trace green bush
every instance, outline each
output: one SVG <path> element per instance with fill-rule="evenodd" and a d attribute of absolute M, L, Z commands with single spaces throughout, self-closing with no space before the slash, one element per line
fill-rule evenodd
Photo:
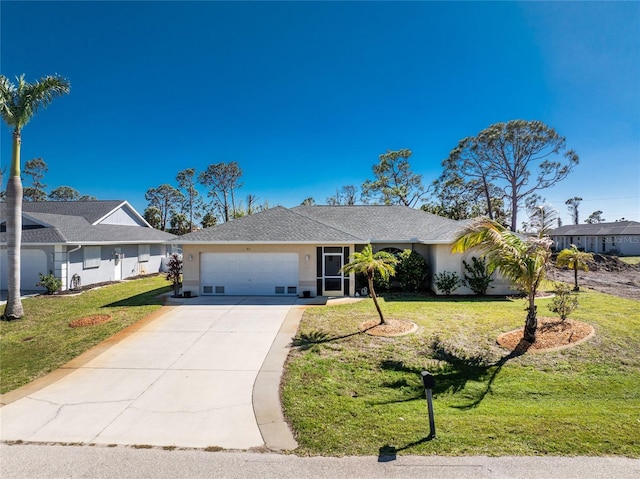
<path fill-rule="evenodd" d="M 40 281 L 34 285 L 37 286 L 46 288 L 49 295 L 53 294 L 59 291 L 62 287 L 62 283 L 61 279 L 55 277 L 51 270 L 48 275 L 39 274 Z"/>
<path fill-rule="evenodd" d="M 475 257 L 472 257 L 472 263 L 470 264 L 463 260 L 463 264 L 466 271 L 463 276 L 462 283 L 473 291 L 476 295 L 485 295 L 492 282 L 494 281 L 491 277 L 491 273 L 487 267 L 485 260 L 483 258 L 479 259 Z"/>
<path fill-rule="evenodd" d="M 417 292 L 425 289 L 426 283 L 428 276 L 428 267 L 425 259 L 419 254 L 409 249 L 406 249 L 399 254 L 399 262 L 396 268 L 396 277 L 404 291 L 413 292 Z"/>
<path fill-rule="evenodd" d="M 449 295 L 463 283 L 460 278 L 456 272 L 452 272 L 444 271 L 445 272 L 438 273 L 434 275 L 434 283 L 438 291 L 442 291 L 445 295 Z"/>
<path fill-rule="evenodd" d="M 578 300 L 577 295 L 572 294 L 570 285 L 562 283 L 556 283 L 554 289 L 555 295 L 552 300 L 548 305 L 549 310 L 559 315 L 561 320 L 565 321 L 570 314 L 578 307 Z"/>

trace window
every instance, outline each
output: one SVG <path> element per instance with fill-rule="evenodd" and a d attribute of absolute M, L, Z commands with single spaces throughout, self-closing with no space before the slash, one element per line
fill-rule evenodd
<path fill-rule="evenodd" d="M 83 269 L 99 268 L 101 260 L 101 246 L 87 246 L 83 248 Z"/>
<path fill-rule="evenodd" d="M 142 263 L 143 262 L 148 262 L 150 259 L 150 245 L 146 244 L 142 244 L 138 246 L 138 262 Z"/>

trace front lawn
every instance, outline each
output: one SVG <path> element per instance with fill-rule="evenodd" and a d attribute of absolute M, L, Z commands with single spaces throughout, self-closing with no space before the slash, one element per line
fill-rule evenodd
<path fill-rule="evenodd" d="M 40 296 L 23 300 L 25 314 L 23 319 L 9 322 L 0 321 L 0 394 L 17 388 L 54 370 L 102 341 L 161 307 L 161 302 L 155 297 L 171 289 L 162 275 L 147 278 L 127 281 L 91 290 L 75 296 Z M 110 315 L 112 320 L 99 325 L 72 328 L 68 325 L 74 320 L 93 315 Z"/>
<path fill-rule="evenodd" d="M 297 453 L 316 455 L 424 454 L 428 455 L 621 455 L 640 458 L 640 315 L 638 302 L 587 290 L 580 293 L 580 308 L 570 317 L 594 325 L 597 336 L 568 350 L 511 356 L 495 344 L 498 334 L 523 326 L 526 313 L 524 299 L 489 299 L 386 296 L 382 306 L 389 318 L 408 319 L 420 325 L 417 334 L 387 339 L 357 333 L 360 322 L 377 317 L 371 299 L 356 304 L 307 308 L 291 352 L 282 385 L 283 407 L 300 444 Z M 425 396 L 420 374 L 423 369 L 435 374 L 434 404 L 437 439 L 429 440 L 429 425 Z M 537 300 L 539 316 L 553 316 L 544 300 Z"/>

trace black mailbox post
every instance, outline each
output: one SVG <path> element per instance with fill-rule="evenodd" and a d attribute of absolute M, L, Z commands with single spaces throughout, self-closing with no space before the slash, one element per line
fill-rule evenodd
<path fill-rule="evenodd" d="M 421 374 L 426 394 L 427 403 L 429 416 L 430 430 L 429 438 L 435 438 L 436 434 L 434 416 L 432 400 L 432 391 L 435 386 L 435 379 L 432 374 L 427 371 L 422 371 Z"/>

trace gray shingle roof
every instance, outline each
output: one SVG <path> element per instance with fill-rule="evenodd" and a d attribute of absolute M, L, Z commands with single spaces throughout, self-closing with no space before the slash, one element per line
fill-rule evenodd
<path fill-rule="evenodd" d="M 566 225 L 555 229 L 549 234 L 552 236 L 608 236 L 631 235 L 640 235 L 640 222 L 630 221 L 615 222 L 591 224 Z"/>
<path fill-rule="evenodd" d="M 23 202 L 23 217 L 31 222 L 43 226 L 23 229 L 22 236 L 22 244 L 93 244 L 108 243 L 112 244 L 141 243 L 164 243 L 174 239 L 175 235 L 144 226 L 139 226 L 104 224 L 93 224 L 116 209 L 127 203 L 117 199 L 116 201 L 70 202 Z M 5 204 L 0 204 L 0 218 L 5 218 Z M 1 232 L 0 237 L 0 242 L 6 242 L 6 232 Z"/>
<path fill-rule="evenodd" d="M 381 242 L 451 243 L 464 223 L 452 220 L 418 210 L 402 206 L 370 205 L 356 206 L 300 206 L 290 209 L 278 207 L 179 237 L 173 241 L 183 243 L 222 243 L 226 242 L 275 243 L 279 242 L 292 243 L 317 243 L 321 242 L 352 243 Z"/>

